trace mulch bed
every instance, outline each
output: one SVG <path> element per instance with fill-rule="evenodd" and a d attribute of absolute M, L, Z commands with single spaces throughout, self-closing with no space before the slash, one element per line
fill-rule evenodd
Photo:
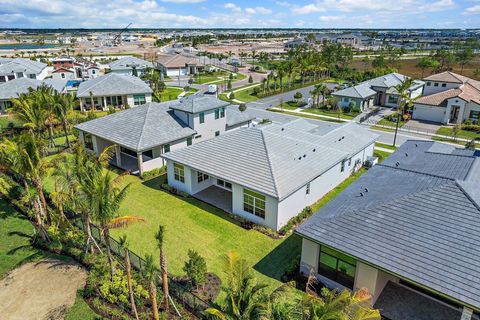
<path fill-rule="evenodd" d="M 192 289 L 192 293 L 201 299 L 205 301 L 214 301 L 218 295 L 220 291 L 221 285 L 221 280 L 216 274 L 212 273 L 207 273 L 206 278 L 205 284 Z M 190 280 L 186 277 L 185 277 L 175 279 L 180 283 L 183 284 L 190 284 Z"/>

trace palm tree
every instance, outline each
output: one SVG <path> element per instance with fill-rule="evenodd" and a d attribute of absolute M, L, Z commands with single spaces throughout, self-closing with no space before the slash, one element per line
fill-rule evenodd
<path fill-rule="evenodd" d="M 54 107 L 55 103 L 54 98 L 54 94 L 55 90 L 51 87 L 45 85 L 41 85 L 43 86 L 38 87 L 36 91 L 31 91 L 30 94 L 36 103 L 38 108 L 40 108 L 44 110 L 46 114 L 45 119 L 45 124 L 48 130 L 49 142 L 49 146 L 51 147 L 55 146 L 53 135 L 53 128 L 55 124 L 55 114 Z"/>
<path fill-rule="evenodd" d="M 168 314 L 169 304 L 169 293 L 168 280 L 167 261 L 164 249 L 165 228 L 163 225 L 159 225 L 159 229 L 155 235 L 160 254 L 160 262 L 162 281 L 163 296 L 164 302 L 165 310 Z"/>
<path fill-rule="evenodd" d="M 41 133 L 45 127 L 45 123 L 47 115 L 44 108 L 41 108 L 32 97 L 29 93 L 21 93 L 18 98 L 11 99 L 12 107 L 6 111 L 13 113 L 14 116 L 23 123 L 23 126 L 27 128 L 30 133 Z"/>
<path fill-rule="evenodd" d="M 400 121 L 403 120 L 404 113 L 406 112 L 406 109 L 412 107 L 415 99 L 411 97 L 410 87 L 411 87 L 415 80 L 412 78 L 405 78 L 400 84 L 394 87 L 398 93 L 398 108 L 396 125 L 393 146 L 395 146 Z"/>
<path fill-rule="evenodd" d="M 155 281 L 157 276 L 157 271 L 154 264 L 154 260 L 152 255 L 147 255 L 145 258 L 146 263 L 145 267 L 146 277 L 149 284 L 149 290 L 152 307 L 153 317 L 154 320 L 159 320 L 158 308 L 157 303 L 157 294 Z"/>
<path fill-rule="evenodd" d="M 267 286 L 263 284 L 256 283 L 252 272 L 247 262 L 243 259 L 235 252 L 230 252 L 225 255 L 224 262 L 224 266 L 226 279 L 225 284 L 222 288 L 226 295 L 225 302 L 221 309 L 213 308 L 206 309 L 206 313 L 213 316 L 218 319 L 230 319 L 243 320 L 259 318 L 261 314 L 265 312 L 265 307 L 263 291 Z"/>
<path fill-rule="evenodd" d="M 68 93 L 66 94 L 55 93 L 54 96 L 53 113 L 56 118 L 62 125 L 66 140 L 67 147 L 71 149 L 71 143 L 69 138 L 68 127 L 68 114 L 72 111 L 75 104 L 75 97 L 71 94 Z"/>
<path fill-rule="evenodd" d="M 250 55 L 252 59 L 253 70 L 255 70 L 255 60 L 257 57 L 257 55 L 256 50 L 252 50 L 251 54 Z"/>
<path fill-rule="evenodd" d="M 138 320 L 139 319 L 137 310 L 134 297 L 134 293 L 132 284 L 131 267 L 131 266 L 128 247 L 127 237 L 128 236 L 124 235 L 120 237 L 119 242 L 120 248 L 124 255 L 125 268 L 127 276 L 127 283 L 129 291 L 131 308 L 136 320 Z"/>

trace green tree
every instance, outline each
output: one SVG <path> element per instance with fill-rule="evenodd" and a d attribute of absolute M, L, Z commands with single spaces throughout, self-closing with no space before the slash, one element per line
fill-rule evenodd
<path fill-rule="evenodd" d="M 294 99 L 299 100 L 303 98 L 303 94 L 301 92 L 297 91 L 294 95 Z"/>
<path fill-rule="evenodd" d="M 145 268 L 145 273 L 147 282 L 148 280 L 149 286 L 149 293 L 152 307 L 153 319 L 155 320 L 159 320 L 158 308 L 157 301 L 157 291 L 156 286 L 157 270 L 154 264 L 154 260 L 152 255 L 147 255 L 145 258 L 146 263 Z"/>
<path fill-rule="evenodd" d="M 162 283 L 163 295 L 165 311 L 168 313 L 169 307 L 169 290 L 168 279 L 167 260 L 164 248 L 165 236 L 165 228 L 163 225 L 159 225 L 159 229 L 155 235 L 156 242 L 159 249 L 159 259 L 161 271 Z"/>
<path fill-rule="evenodd" d="M 124 260 L 126 273 L 127 277 L 127 284 L 129 292 L 130 300 L 131 310 L 134 315 L 136 320 L 139 320 L 138 314 L 135 302 L 134 293 L 132 284 L 131 267 L 128 245 L 127 237 L 128 236 L 124 235 L 120 237 L 119 242 L 120 249 L 124 256 Z"/>
<path fill-rule="evenodd" d="M 476 143 L 475 139 L 474 139 L 470 140 L 470 141 L 466 143 L 465 148 L 465 149 L 475 151 L 476 149 Z"/>
<path fill-rule="evenodd" d="M 75 104 L 75 97 L 71 94 L 68 93 L 64 94 L 57 93 L 54 94 L 53 101 L 54 99 L 53 108 L 53 112 L 57 120 L 61 124 L 65 135 L 67 147 L 71 149 L 71 144 L 69 136 L 68 127 L 69 123 L 68 118 L 69 115 L 72 111 Z"/>
<path fill-rule="evenodd" d="M 188 250 L 188 259 L 184 265 L 183 270 L 187 275 L 190 279 L 193 285 L 197 287 L 197 291 L 199 285 L 204 285 L 206 280 L 207 268 L 206 262 L 204 258 L 197 252 L 193 250 Z"/>
<path fill-rule="evenodd" d="M 457 52 L 456 57 L 461 67 L 461 72 L 459 73 L 463 74 L 464 69 L 465 65 L 466 65 L 472 61 L 474 57 L 474 53 L 473 49 L 469 48 L 466 48 L 462 50 Z"/>
<path fill-rule="evenodd" d="M 248 83 L 251 83 L 249 84 L 253 83 L 253 79 L 252 75 L 249 75 L 248 79 Z"/>

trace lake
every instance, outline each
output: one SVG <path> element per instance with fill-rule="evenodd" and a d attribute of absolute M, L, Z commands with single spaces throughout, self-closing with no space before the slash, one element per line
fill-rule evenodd
<path fill-rule="evenodd" d="M 17 43 L 15 44 L 0 44 L 0 50 L 21 50 L 42 49 L 49 49 L 57 47 L 57 45 L 53 44 L 46 44 L 26 43 Z"/>

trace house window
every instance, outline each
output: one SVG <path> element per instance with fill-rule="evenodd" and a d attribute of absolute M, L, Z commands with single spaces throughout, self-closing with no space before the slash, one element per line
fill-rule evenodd
<path fill-rule="evenodd" d="M 344 172 L 345 168 L 345 164 L 346 160 L 342 160 L 341 165 L 341 172 Z"/>
<path fill-rule="evenodd" d="M 446 87 L 446 83 L 442 83 L 441 87 L 442 85 L 442 87 Z"/>
<path fill-rule="evenodd" d="M 204 123 L 205 119 L 205 115 L 204 112 L 200 112 L 199 115 L 199 120 L 200 124 Z"/>
<path fill-rule="evenodd" d="M 61 78 L 64 79 L 65 78 L 65 74 L 63 73 L 61 73 Z"/>
<path fill-rule="evenodd" d="M 349 158 L 348 161 L 348 165 L 350 168 L 351 164 L 352 158 Z"/>
<path fill-rule="evenodd" d="M 349 257 L 325 246 L 320 246 L 319 268 L 318 273 L 348 288 L 353 289 L 356 267 L 356 261 Z"/>
<path fill-rule="evenodd" d="M 389 95 L 388 98 L 388 103 L 391 104 L 397 104 L 398 100 L 398 96 Z"/>
<path fill-rule="evenodd" d="M 153 159 L 153 151 L 152 149 L 150 150 L 145 151 L 141 154 L 145 155 L 145 156 L 150 158 Z"/>
<path fill-rule="evenodd" d="M 427 82 L 426 84 L 427 86 L 431 86 L 431 82 Z"/>
<path fill-rule="evenodd" d="M 125 154 L 126 154 L 135 158 L 137 158 L 137 153 L 135 151 L 122 147 L 120 147 L 120 151 Z"/>
<path fill-rule="evenodd" d="M 184 166 L 177 163 L 174 163 L 174 179 L 180 182 L 184 183 L 185 181 L 184 170 Z"/>
<path fill-rule="evenodd" d="M 197 172 L 197 182 L 200 183 L 209 179 L 209 176 L 206 174 L 202 172 L 198 171 Z"/>
<path fill-rule="evenodd" d="M 187 146 L 193 145 L 192 144 L 192 137 L 188 137 L 186 141 L 187 142 Z"/>
<path fill-rule="evenodd" d="M 306 186 L 306 195 L 309 195 L 311 190 L 311 187 L 309 182 Z"/>
<path fill-rule="evenodd" d="M 97 72 L 94 70 L 92 70 L 92 74 L 95 74 Z"/>
<path fill-rule="evenodd" d="M 170 144 L 167 144 L 163 145 L 163 152 L 165 153 L 170 152 Z"/>
<path fill-rule="evenodd" d="M 87 133 L 85 134 L 84 135 L 84 142 L 85 148 L 92 150 L 93 150 L 93 142 L 92 135 Z"/>
<path fill-rule="evenodd" d="M 30 74 L 27 76 L 31 79 L 36 79 L 36 75 L 34 74 Z"/>
<path fill-rule="evenodd" d="M 232 188 L 232 184 L 229 182 L 223 181 L 225 180 L 217 179 L 217 185 L 226 189 L 231 190 Z"/>
<path fill-rule="evenodd" d="M 220 118 L 224 118 L 225 116 L 225 108 L 223 107 L 221 108 L 220 109 Z"/>
<path fill-rule="evenodd" d="M 434 87 L 438 87 L 438 83 L 434 83 Z"/>
<path fill-rule="evenodd" d="M 219 109 L 215 109 L 215 119 L 219 119 L 220 115 L 220 110 Z"/>
<path fill-rule="evenodd" d="M 480 116 L 480 111 L 479 111 L 474 110 L 470 111 L 470 116 L 469 118 L 474 121 L 478 121 Z"/>
<path fill-rule="evenodd" d="M 244 194 L 244 202 L 243 206 L 245 211 L 264 219 L 265 218 L 265 214 L 266 200 L 265 196 L 256 192 L 246 189 L 243 190 Z"/>
<path fill-rule="evenodd" d="M 220 135 L 220 131 L 215 131 L 215 136 L 219 136 Z"/>
<path fill-rule="evenodd" d="M 142 95 L 135 95 L 133 96 L 134 100 L 134 105 L 141 105 L 146 103 L 146 99 L 144 94 Z"/>

